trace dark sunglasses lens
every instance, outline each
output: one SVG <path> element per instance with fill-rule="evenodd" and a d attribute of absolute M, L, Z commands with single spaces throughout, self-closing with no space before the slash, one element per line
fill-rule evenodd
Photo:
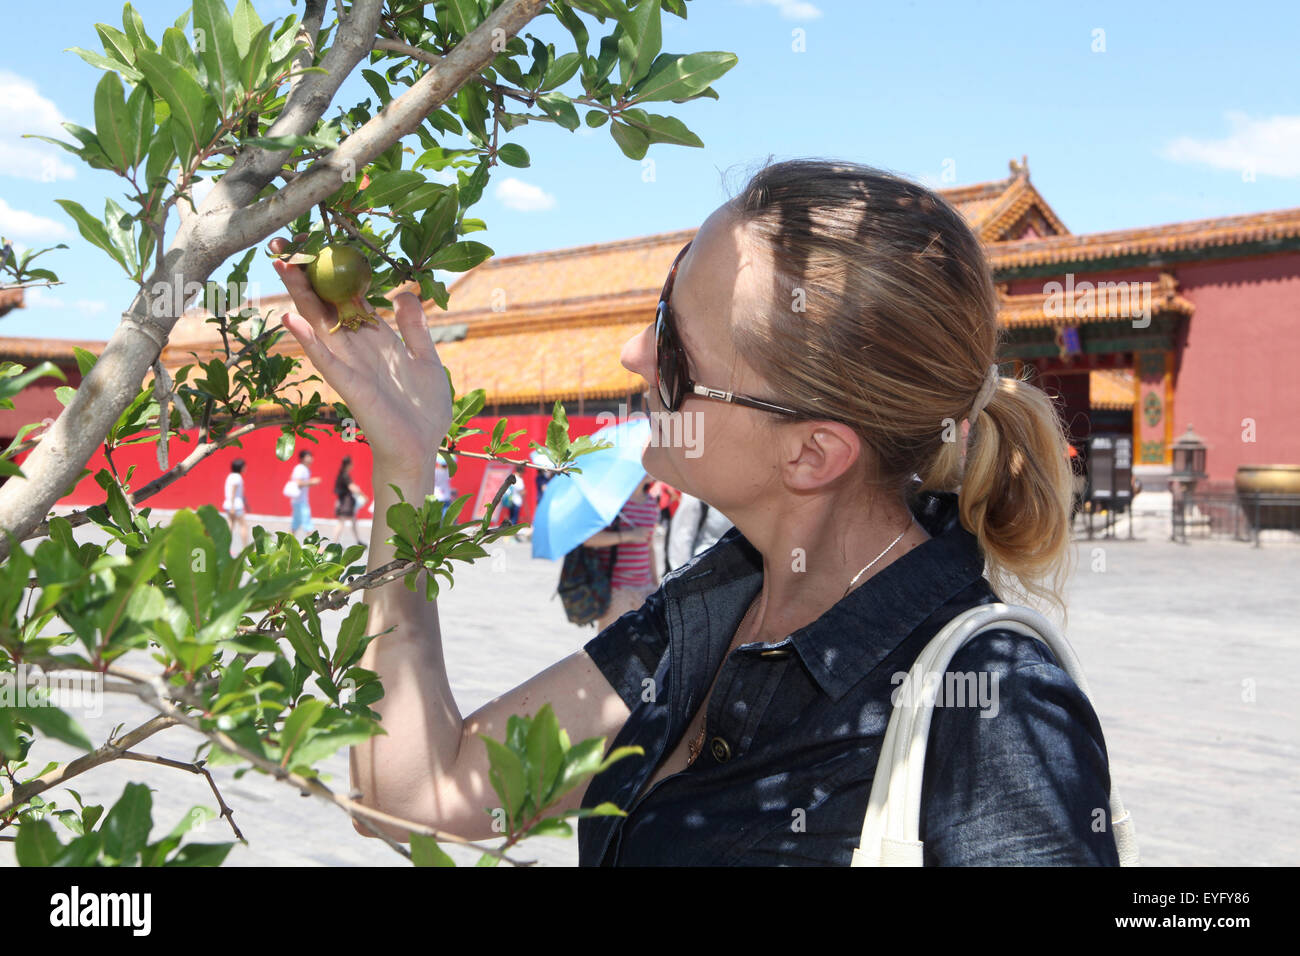
<path fill-rule="evenodd" d="M 661 302 L 658 310 L 656 329 L 657 371 L 660 396 L 665 407 L 670 411 L 675 410 L 674 399 L 677 393 L 678 375 L 675 357 L 675 352 L 669 339 L 667 319 L 664 306 Z"/>

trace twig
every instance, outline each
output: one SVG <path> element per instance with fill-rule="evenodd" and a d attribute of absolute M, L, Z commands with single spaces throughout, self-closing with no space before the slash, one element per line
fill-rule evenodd
<path fill-rule="evenodd" d="M 120 755 L 124 759 L 155 763 L 194 773 L 203 775 L 209 784 L 221 810 L 220 817 L 226 818 L 237 839 L 248 846 L 248 842 L 242 834 L 233 819 L 233 811 L 224 801 L 210 772 L 199 763 L 188 763 L 157 755 L 127 752 Z"/>
<path fill-rule="evenodd" d="M 410 45 L 396 39 L 382 37 L 376 40 L 375 49 L 385 50 L 391 52 L 402 54 L 434 66 L 438 65 L 441 61 L 442 57 Z"/>
<path fill-rule="evenodd" d="M 107 742 L 93 752 L 77 758 L 42 776 L 18 785 L 8 794 L 0 795 L 0 815 L 4 815 L 15 807 L 27 802 L 33 797 L 74 777 L 104 763 L 121 757 L 124 751 L 162 730 L 175 725 L 178 721 L 166 716 L 154 716 L 138 727 L 115 739 Z"/>

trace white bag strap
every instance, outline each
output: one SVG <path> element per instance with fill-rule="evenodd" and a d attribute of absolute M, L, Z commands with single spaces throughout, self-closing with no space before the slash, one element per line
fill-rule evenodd
<path fill-rule="evenodd" d="M 956 652 L 978 633 L 990 629 L 1006 629 L 1042 640 L 1086 697 L 1090 696 L 1080 663 L 1068 641 L 1048 619 L 1031 608 L 996 603 L 977 606 L 955 617 L 922 650 L 909 672 L 902 694 L 893 710 L 884 739 L 868 804 L 859 846 L 853 853 L 852 866 L 923 866 L 923 845 L 919 838 L 922 787 L 926 748 L 933 706 L 928 694 L 918 692 L 929 674 L 943 674 Z M 1113 831 L 1121 866 L 1138 866 L 1138 849 L 1130 818 L 1111 777 L 1110 804 Z"/>

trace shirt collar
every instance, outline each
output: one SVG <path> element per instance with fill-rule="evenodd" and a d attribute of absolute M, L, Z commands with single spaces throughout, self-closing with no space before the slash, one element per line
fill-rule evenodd
<path fill-rule="evenodd" d="M 911 505 L 913 515 L 931 537 L 862 583 L 813 622 L 793 632 L 789 638 L 817 685 L 835 701 L 842 697 L 918 627 L 953 596 L 983 576 L 984 560 L 976 538 L 961 525 L 955 492 L 922 492 Z M 695 560 L 665 577 L 664 583 L 679 596 L 720 587 L 735 588 L 742 612 L 762 585 L 762 556 L 735 526 Z M 737 621 L 730 623 L 732 637 Z"/>

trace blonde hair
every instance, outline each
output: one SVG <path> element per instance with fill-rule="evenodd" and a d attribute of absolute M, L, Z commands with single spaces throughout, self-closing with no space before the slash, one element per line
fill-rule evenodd
<path fill-rule="evenodd" d="M 989 581 L 1002 600 L 1055 605 L 1065 616 L 1064 588 L 1073 555 L 1069 532 L 1072 485 L 1065 433 L 1051 398 L 1025 380 L 999 376 L 990 398 L 971 423 L 963 473 L 961 423 L 983 391 L 998 349 L 997 299 L 983 248 L 962 217 L 937 194 L 905 179 L 858 164 L 806 158 L 764 165 L 729 204 L 750 238 L 762 242 L 774 257 L 775 270 L 768 308 L 731 326 L 735 352 L 772 387 L 774 399 L 813 418 L 847 423 L 874 452 L 877 467 L 866 480 L 904 498 L 927 490 L 959 492 L 960 521 L 977 539 L 987 563 Z"/>

